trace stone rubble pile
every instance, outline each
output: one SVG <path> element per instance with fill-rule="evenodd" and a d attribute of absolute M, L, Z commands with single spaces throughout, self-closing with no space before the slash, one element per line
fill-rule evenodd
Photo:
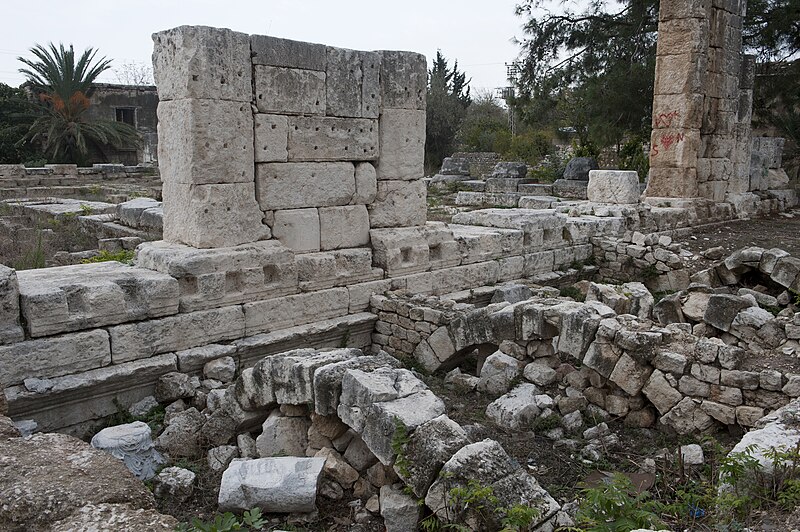
<path fill-rule="evenodd" d="M 382 352 L 367 356 L 357 349 L 301 349 L 264 357 L 254 366 L 237 372 L 232 358 L 224 356 L 203 365 L 203 378 L 175 372 L 164 375 L 158 381 L 155 398 L 167 407 L 163 430 L 155 439 L 155 447 L 172 461 L 205 453 L 210 469 L 222 475 L 219 496 L 219 509 L 241 511 L 257 506 L 268 512 L 304 513 L 315 512 L 318 497 L 355 504 L 354 523 L 364 523 L 383 518 L 389 531 L 413 531 L 421 514 L 417 502 L 402 490 L 405 484 L 436 513 L 452 503 L 442 485 L 440 471 L 447 472 L 447 490 L 476 478 L 493 491 L 506 508 L 522 503 L 540 509 L 539 524 L 548 522 L 560 507 L 520 465 L 513 461 L 495 440 L 471 441 L 461 427 L 445 415 L 445 405 L 413 372 L 400 368 L 399 361 Z M 156 478 L 156 495 L 179 501 L 191 496 L 194 478 L 191 472 L 175 467 L 163 469 Z M 475 460 L 483 461 L 480 478 L 474 476 Z M 445 522 L 467 517 L 441 514 Z M 119 431 L 130 430 L 125 425 L 113 428 Z"/>

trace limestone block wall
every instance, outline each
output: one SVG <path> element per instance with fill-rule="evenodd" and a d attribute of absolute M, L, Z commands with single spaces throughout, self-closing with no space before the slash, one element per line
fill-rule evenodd
<path fill-rule="evenodd" d="M 165 213 L 164 240 L 200 248 L 220 248 L 274 239 L 298 253 L 367 247 L 370 228 L 424 226 L 426 216 L 425 189 L 422 183 L 425 127 L 426 60 L 419 54 L 393 51 L 363 52 L 207 27 L 182 27 L 155 34 L 154 65 L 160 100 L 159 113 L 160 160 L 164 184 Z"/>

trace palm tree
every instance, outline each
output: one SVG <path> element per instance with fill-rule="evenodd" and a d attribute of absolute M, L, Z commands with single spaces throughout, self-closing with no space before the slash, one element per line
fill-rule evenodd
<path fill-rule="evenodd" d="M 129 148 L 138 145 L 139 137 L 134 128 L 126 123 L 113 121 L 87 120 L 86 112 L 90 105 L 88 94 L 92 84 L 101 73 L 110 68 L 111 61 L 103 57 L 96 60 L 97 51 L 92 48 L 86 49 L 76 62 L 72 45 L 67 49 L 62 43 L 57 47 L 51 42 L 48 49 L 38 44 L 29 50 L 37 59 L 17 58 L 28 67 L 19 69 L 28 79 L 29 86 L 38 97 L 41 114 L 32 124 L 22 142 L 41 143 L 44 152 L 52 162 L 84 163 L 91 145 L 111 145 L 117 148 Z"/>

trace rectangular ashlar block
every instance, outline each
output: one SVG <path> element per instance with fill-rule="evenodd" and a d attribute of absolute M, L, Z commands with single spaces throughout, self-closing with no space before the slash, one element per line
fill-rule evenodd
<path fill-rule="evenodd" d="M 416 53 L 399 51 L 379 51 L 381 58 L 381 72 L 382 104 L 384 109 L 403 109 L 424 110 L 427 86 L 427 63 L 424 56 Z"/>
<path fill-rule="evenodd" d="M 163 182 L 188 184 L 252 183 L 254 179 L 253 116 L 249 103 L 232 101 L 199 99 L 183 99 L 171 101 L 161 101 L 158 106 L 159 165 Z"/>
<path fill-rule="evenodd" d="M 513 229 L 502 229 L 469 225 L 449 224 L 450 228 L 461 253 L 462 264 L 469 264 L 518 255 L 523 245 L 523 231 Z"/>
<path fill-rule="evenodd" d="M 24 338 L 24 332 L 20 324 L 19 288 L 16 271 L 3 265 L 0 265 L 0 345 L 22 341 Z"/>
<path fill-rule="evenodd" d="M 153 34 L 154 47 L 153 58 L 153 70 L 160 101 L 194 98 L 226 100 L 248 103 L 252 100 L 252 77 L 250 39 L 248 35 L 225 29 L 200 26 L 182 26 Z"/>
<path fill-rule="evenodd" d="M 222 308 L 193 312 L 152 320 L 114 326 L 109 329 L 112 349 L 112 360 L 114 364 L 150 357 L 158 354 L 179 351 L 208 344 L 241 338 L 244 336 L 245 328 L 244 314 L 241 306 L 231 306 Z"/>
<path fill-rule="evenodd" d="M 254 115 L 254 124 L 255 162 L 284 162 L 288 160 L 288 117 L 281 115 L 259 114 Z"/>
<path fill-rule="evenodd" d="M 424 174 L 424 151 L 426 131 L 426 114 L 424 110 L 384 109 L 380 119 L 380 149 L 377 176 L 379 180 L 415 180 L 421 178 Z"/>
<path fill-rule="evenodd" d="M 457 242 L 455 240 L 452 230 L 444 222 L 427 222 L 422 231 L 429 249 L 429 261 L 431 270 L 436 270 L 461 265 L 461 258 Z"/>
<path fill-rule="evenodd" d="M 362 161 L 378 159 L 378 120 L 354 118 L 318 117 L 290 117 L 288 127 L 288 160 L 293 161 Z"/>
<path fill-rule="evenodd" d="M 708 57 L 704 54 L 693 53 L 689 54 L 661 56 L 656 58 L 656 70 L 654 90 L 654 95 L 675 94 L 705 94 L 706 71 L 708 66 Z"/>
<path fill-rule="evenodd" d="M 380 114 L 382 106 L 382 99 L 380 77 L 382 59 L 380 54 L 372 52 L 362 52 L 362 75 L 361 116 L 364 118 L 378 118 Z"/>
<path fill-rule="evenodd" d="M 347 288 L 343 287 L 293 295 L 246 304 L 243 306 L 246 323 L 246 335 L 251 336 L 255 334 L 272 332 L 310 323 L 347 315 L 349 311 L 349 297 Z M 308 311 L 313 308 L 313 312 Z"/>
<path fill-rule="evenodd" d="M 32 377 L 44 379 L 80 372 L 109 365 L 111 361 L 109 335 L 104 329 L 88 331 L 20 342 L 9 346 L 0 346 L 0 387 L 6 387 L 22 383 L 27 378 Z"/>
<path fill-rule="evenodd" d="M 370 235 L 373 252 L 373 264 L 385 270 L 388 276 L 393 277 L 418 273 L 427 271 L 430 267 L 430 250 L 421 227 L 405 227 L 399 228 L 371 229 Z"/>
<path fill-rule="evenodd" d="M 323 251 L 328 250 L 365 246 L 369 244 L 369 233 L 370 229 L 369 216 L 366 206 L 362 205 L 351 205 L 338 207 L 323 207 L 319 209 L 320 231 L 320 246 Z"/>
<path fill-rule="evenodd" d="M 286 114 L 324 115 L 326 110 L 325 83 L 325 73 L 319 71 L 256 65 L 254 69 L 255 83 L 255 102 L 259 113 Z"/>
<path fill-rule="evenodd" d="M 684 167 L 691 167 L 696 166 L 701 142 L 700 131 L 695 129 L 653 129 L 651 136 L 650 166 L 679 168 Z"/>
<path fill-rule="evenodd" d="M 301 209 L 279 210 L 274 213 L 273 234 L 284 246 L 298 253 L 320 251 L 320 222 L 318 209 L 312 208 Z"/>
<path fill-rule="evenodd" d="M 252 65 L 262 65 L 320 71 L 325 71 L 327 62 L 325 45 L 285 39 L 270 36 L 258 35 L 252 35 L 249 40 L 252 51 Z"/>
<path fill-rule="evenodd" d="M 255 184 L 249 183 L 193 185 L 165 182 L 162 190 L 164 209 L 164 225 L 163 236 L 166 241 L 185 244 L 198 248 L 208 248 L 229 247 L 269 238 L 270 228 L 262 223 L 263 215 L 256 201 Z"/>
<path fill-rule="evenodd" d="M 292 209 L 346 205 L 350 203 L 355 193 L 355 169 L 352 162 L 289 162 L 287 163 L 265 163 L 256 165 L 256 176 L 258 200 L 262 210 Z"/>
<path fill-rule="evenodd" d="M 533 210 L 485 209 L 475 211 L 459 213 L 452 218 L 454 223 L 465 225 L 475 225 L 505 229 L 514 229 L 523 231 L 523 249 L 527 252 L 539 251 L 545 249 L 551 249 L 564 245 L 564 228 L 568 219 L 567 215 L 547 209 Z"/>
<path fill-rule="evenodd" d="M 326 90 L 326 112 L 327 116 L 346 117 L 362 117 L 362 84 L 363 80 L 362 63 L 362 52 L 347 49 L 332 47 L 327 47 Z"/>
<path fill-rule="evenodd" d="M 142 268 L 135 268 L 113 261 L 107 262 L 22 271 L 18 273 L 21 306 L 30 336 L 36 337 L 174 314 L 178 312 L 178 283 L 172 276 Z"/>
<path fill-rule="evenodd" d="M 338 286 L 348 286 L 352 284 L 378 280 L 383 278 L 383 270 L 373 267 L 372 250 L 365 248 L 355 248 L 298 255 L 297 262 L 299 286 L 304 291 L 312 291 L 325 289 Z"/>
<path fill-rule="evenodd" d="M 427 191 L 425 184 L 420 180 L 412 181 L 379 181 L 377 183 L 377 194 L 374 202 L 368 206 L 370 217 L 370 224 L 372 228 L 398 227 L 407 227 L 424 225 L 426 221 L 427 211 L 426 197 Z"/>
<path fill-rule="evenodd" d="M 257 300 L 277 297 L 297 292 L 297 273 L 293 252 L 277 241 L 269 240 L 232 247 L 212 249 L 198 249 L 187 246 L 160 241 L 144 243 L 137 249 L 137 265 L 161 272 L 176 278 L 180 288 L 180 311 L 187 312 L 227 306 Z"/>
<path fill-rule="evenodd" d="M 657 56 L 686 54 L 693 53 L 702 53 L 708 48 L 709 40 L 709 21 L 705 18 L 681 18 L 661 22 L 658 29 Z"/>

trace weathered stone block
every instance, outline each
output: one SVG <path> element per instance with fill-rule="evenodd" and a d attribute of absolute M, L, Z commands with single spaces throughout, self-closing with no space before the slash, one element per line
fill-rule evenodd
<path fill-rule="evenodd" d="M 252 64 L 257 65 L 263 65 L 322 71 L 326 71 L 327 58 L 325 45 L 292 40 L 262 35 L 250 35 L 250 44 L 252 51 Z"/>
<path fill-rule="evenodd" d="M 373 251 L 373 261 L 376 266 L 382 268 L 391 276 L 415 273 L 426 271 L 430 266 L 430 250 L 421 228 L 416 227 L 400 228 L 374 229 L 370 231 Z"/>
<path fill-rule="evenodd" d="M 301 290 L 306 291 L 320 290 L 337 286 L 346 286 L 354 283 L 377 280 L 383 278 L 383 270 L 372 267 L 372 251 L 368 248 L 353 248 L 328 251 L 319 253 L 310 253 L 297 256 L 297 265 L 299 286 Z"/>
<path fill-rule="evenodd" d="M 380 51 L 376 52 L 381 56 L 381 73 L 380 77 L 384 110 L 389 109 L 405 109 L 424 110 L 427 85 L 427 62 L 423 55 L 411 52 L 393 51 Z"/>
<path fill-rule="evenodd" d="M 24 379 L 31 377 L 46 379 L 106 366 L 111 363 L 111 355 L 108 333 L 102 329 L 22 342 L 7 346 L 0 346 L 0 386 L 6 387 L 22 383 Z"/>
<path fill-rule="evenodd" d="M 134 268 L 112 261 L 100 263 L 21 271 L 18 275 L 20 300 L 23 314 L 30 335 L 36 337 L 174 314 L 178 312 L 178 282 L 170 276 L 139 268 Z"/>
<path fill-rule="evenodd" d="M 310 207 L 323 207 L 349 204 L 356 192 L 355 177 L 355 169 L 352 163 L 344 162 L 308 162 L 302 163 L 291 162 L 287 163 L 268 163 L 256 165 L 257 198 L 262 210 L 295 209 Z"/>
<path fill-rule="evenodd" d="M 651 167 L 649 173 L 649 177 L 645 195 L 651 203 L 658 202 L 660 198 L 694 198 L 699 196 L 696 168 L 677 168 L 659 167 L 651 155 Z"/>
<path fill-rule="evenodd" d="M 673 1 L 665 2 L 659 12 L 659 21 L 664 21 L 676 19 L 691 18 L 696 18 L 703 19 L 708 16 L 711 6 L 711 0 L 690 0 L 688 1 Z"/>
<path fill-rule="evenodd" d="M 332 289 L 295 295 L 244 304 L 244 313 L 247 337 L 255 334 L 274 331 L 340 316 L 347 315 L 349 308 L 348 292 L 346 288 L 336 288 Z M 308 311 L 313 308 L 313 312 Z"/>
<path fill-rule="evenodd" d="M 362 67 L 363 61 L 362 52 L 328 46 L 327 50 L 326 85 L 326 112 L 327 116 L 350 117 L 362 117 L 362 84 L 363 76 Z"/>
<path fill-rule="evenodd" d="M 226 100 L 248 103 L 252 100 L 252 72 L 250 58 L 250 39 L 248 35 L 225 29 L 202 26 L 182 26 L 154 34 L 153 70 L 160 101 L 195 98 Z"/>
<path fill-rule="evenodd" d="M 380 131 L 380 150 L 377 168 L 377 176 L 379 180 L 415 180 L 421 178 L 424 174 L 424 150 L 426 131 L 426 116 L 424 110 L 390 109 L 384 109 L 381 115 L 379 127 Z"/>
<path fill-rule="evenodd" d="M 659 24 L 659 29 L 657 45 L 657 56 L 699 53 L 705 53 L 707 49 L 709 40 L 709 19 L 699 18 L 679 18 L 667 20 L 662 20 Z"/>
<path fill-rule="evenodd" d="M 294 254 L 275 239 L 232 247 L 202 250 L 178 244 L 172 244 L 161 241 L 141 244 L 137 252 L 137 264 L 142 267 L 161 272 L 177 279 L 180 289 L 180 310 L 184 312 L 224 306 L 284 295 L 297 291 L 297 277 Z"/>
<path fill-rule="evenodd" d="M 244 336 L 245 328 L 245 316 L 240 306 L 222 308 L 182 314 L 165 318 L 115 326 L 110 328 L 109 332 L 112 342 L 112 359 L 115 364 L 152 356 L 157 354 L 183 350 L 220 341 L 237 339 Z"/>
<path fill-rule="evenodd" d="M 249 104 L 244 102 L 200 99 L 182 99 L 160 102 L 158 108 L 158 134 L 159 166 L 163 182 L 190 184 L 252 183 L 254 178 L 253 161 L 253 116 Z"/>
<path fill-rule="evenodd" d="M 427 217 L 426 186 L 422 181 L 382 181 L 378 180 L 376 199 L 369 207 L 370 223 L 372 228 L 398 227 L 406 227 L 424 225 Z"/>
<path fill-rule="evenodd" d="M 276 457 L 250 460 L 234 459 L 223 474 L 219 494 L 219 507 L 221 511 L 243 511 L 256 507 L 263 507 L 275 512 L 298 512 L 307 513 L 316 511 L 316 498 L 319 480 L 325 462 L 325 458 Z"/>
<path fill-rule="evenodd" d="M 601 203 L 624 204 L 638 204 L 640 195 L 638 174 L 634 171 L 623 171 L 593 170 L 589 172 L 589 183 L 587 189 L 587 196 L 590 201 Z"/>
<path fill-rule="evenodd" d="M 357 118 L 315 117 L 290 117 L 288 132 L 288 161 L 345 161 L 350 160 L 361 161 L 378 159 L 378 120 Z"/>
<path fill-rule="evenodd" d="M 357 163 L 355 167 L 355 182 L 356 192 L 351 201 L 354 204 L 369 204 L 374 201 L 377 193 L 377 175 L 374 164 L 367 162 Z"/>
<path fill-rule="evenodd" d="M 462 258 L 462 265 L 516 255 L 523 246 L 523 232 L 519 230 L 508 229 L 486 228 L 478 226 L 449 224 L 450 229 L 457 244 Z"/>
<path fill-rule="evenodd" d="M 255 187 L 253 183 L 192 185 L 165 182 L 162 191 L 164 199 L 164 239 L 170 242 L 182 243 L 198 248 L 208 248 L 227 247 L 252 242 L 269 237 L 269 227 L 262 224 L 262 214 L 255 200 Z"/>
<path fill-rule="evenodd" d="M 19 288 L 16 271 L 0 264 L 0 345 L 13 343 L 24 340 L 24 332 L 20 324 Z"/>
<path fill-rule="evenodd" d="M 653 129 L 699 130 L 702 125 L 704 98 L 702 94 L 663 94 L 654 96 L 652 125 Z"/>
<path fill-rule="evenodd" d="M 320 231 L 320 246 L 322 250 L 326 250 L 357 247 L 369 244 L 370 239 L 369 234 L 370 229 L 369 216 L 366 206 L 360 205 L 352 205 L 340 207 L 325 207 L 319 209 Z"/>
<path fill-rule="evenodd" d="M 258 111 L 262 113 L 297 114 L 314 115 L 324 115 L 326 107 L 325 92 L 325 72 L 268 66 L 254 65 L 255 101 Z"/>
<path fill-rule="evenodd" d="M 320 251 L 320 223 L 318 209 L 297 209 L 276 211 L 273 226 L 273 234 L 282 244 L 293 251 L 299 252 Z"/>
<path fill-rule="evenodd" d="M 381 82 L 380 78 L 382 58 L 379 53 L 371 52 L 361 52 L 362 56 L 362 90 L 361 103 L 362 105 L 361 116 L 365 118 L 378 118 L 382 107 L 382 97 Z"/>
<path fill-rule="evenodd" d="M 656 73 L 654 93 L 658 95 L 669 94 L 704 94 L 705 75 L 708 62 L 707 55 L 696 53 L 688 54 L 661 56 L 656 57 Z"/>
<path fill-rule="evenodd" d="M 288 159 L 288 117 L 280 115 L 270 115 L 258 113 L 254 118 L 254 128 L 255 162 L 286 162 Z"/>

